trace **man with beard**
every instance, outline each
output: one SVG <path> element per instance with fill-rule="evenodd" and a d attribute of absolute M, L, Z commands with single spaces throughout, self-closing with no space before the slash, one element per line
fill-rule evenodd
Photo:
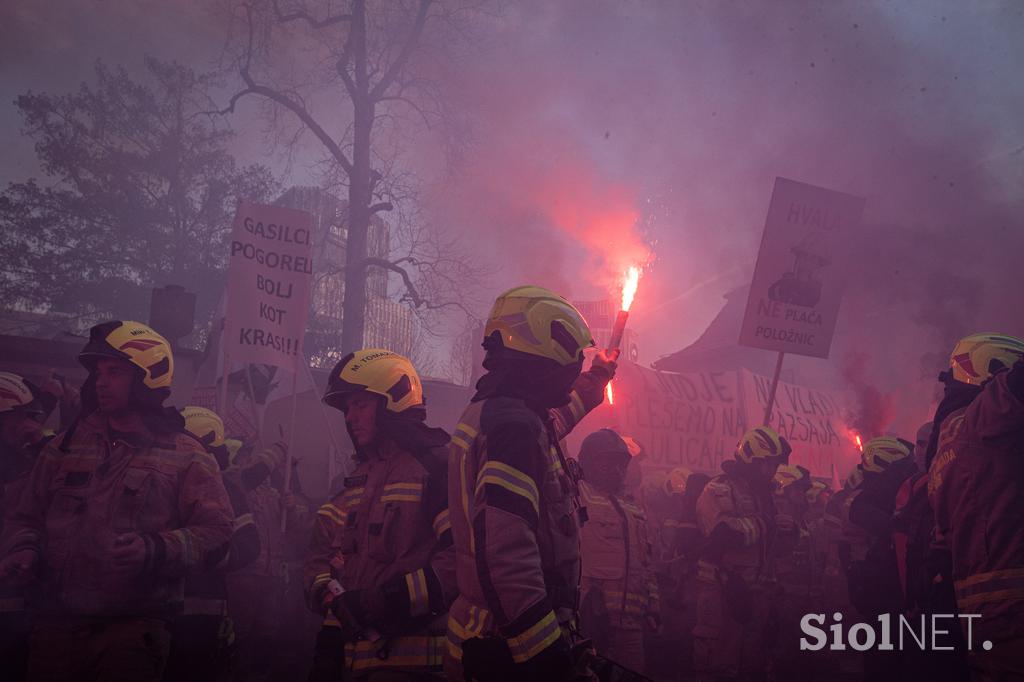
<path fill-rule="evenodd" d="M 169 647 L 168 623 L 182 599 L 184 573 L 209 569 L 222 561 L 228 549 L 232 528 L 232 511 L 214 460 L 194 438 L 183 433 L 184 420 L 175 409 L 162 406 L 169 395 L 174 365 L 169 343 L 142 323 L 114 321 L 95 326 L 78 360 L 90 371 L 82 390 L 82 415 L 43 449 L 14 510 L 7 516 L 8 554 L 0 563 L 0 580 L 40 578 L 41 594 L 30 645 L 29 678 L 52 680 L 160 680 Z"/>

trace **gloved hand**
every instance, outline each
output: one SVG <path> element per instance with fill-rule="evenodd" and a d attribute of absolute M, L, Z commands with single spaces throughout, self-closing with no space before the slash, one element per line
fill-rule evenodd
<path fill-rule="evenodd" d="M 609 381 L 614 378 L 617 368 L 617 360 L 620 354 L 619 349 L 613 349 L 609 351 L 601 348 L 593 357 L 591 366 L 591 370 L 597 370 L 605 373 Z"/>

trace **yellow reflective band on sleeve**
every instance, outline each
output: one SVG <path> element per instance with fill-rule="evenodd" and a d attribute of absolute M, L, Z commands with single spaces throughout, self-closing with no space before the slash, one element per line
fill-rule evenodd
<path fill-rule="evenodd" d="M 468 498 L 468 488 L 466 467 L 468 452 L 464 450 L 459 454 L 460 492 L 461 502 L 463 515 L 466 523 L 466 528 L 472 529 L 471 510 Z M 475 534 L 469 531 L 469 542 L 471 554 L 475 554 Z"/>
<path fill-rule="evenodd" d="M 499 486 L 528 500 L 537 514 L 539 515 L 539 493 L 535 482 L 528 476 L 517 469 L 502 462 L 487 461 L 482 468 L 478 477 L 476 492 L 477 497 L 482 496 L 484 485 L 491 484 Z"/>
<path fill-rule="evenodd" d="M 450 612 L 447 624 L 447 651 L 456 660 L 462 660 L 462 642 L 475 637 L 480 637 L 491 622 L 490 611 L 469 604 L 466 624 L 462 624 L 454 613 Z"/>
<path fill-rule="evenodd" d="M 468 451 L 470 448 L 470 443 L 478 436 L 478 431 L 466 424 L 459 422 L 451 436 L 451 441 L 455 443 L 463 449 Z"/>
<path fill-rule="evenodd" d="M 433 530 L 436 538 L 440 538 L 444 533 L 451 529 L 450 510 L 446 508 L 436 515 L 433 521 Z"/>
<path fill-rule="evenodd" d="M 423 484 L 420 482 L 398 482 L 388 484 L 384 486 L 380 500 L 382 502 L 419 502 L 422 498 Z"/>
<path fill-rule="evenodd" d="M 247 513 L 239 516 L 235 517 L 233 524 L 233 529 L 236 531 L 244 526 L 254 524 L 255 522 L 252 513 Z"/>
<path fill-rule="evenodd" d="M 513 658 L 516 663 L 522 663 L 529 660 L 556 642 L 561 636 L 561 630 L 553 611 L 549 611 L 548 614 L 522 634 L 507 640 L 508 646 Z"/>
<path fill-rule="evenodd" d="M 326 503 L 317 510 L 317 515 L 325 517 L 337 525 L 341 526 L 345 525 L 344 514 L 339 508 L 330 503 Z"/>
<path fill-rule="evenodd" d="M 346 644 L 346 658 L 349 662 L 353 671 L 363 671 L 381 668 L 425 668 L 440 672 L 443 661 L 445 638 L 441 635 L 424 635 L 420 636 L 400 636 L 374 642 L 360 640 L 353 644 Z"/>
<path fill-rule="evenodd" d="M 571 392 L 569 405 L 568 406 L 574 422 L 578 423 L 586 414 L 585 406 L 581 397 L 578 392 L 574 390 Z"/>
<path fill-rule="evenodd" d="M 340 502 L 345 511 L 353 507 L 359 505 L 362 496 L 365 490 L 365 487 L 358 487 L 356 488 L 346 489 L 343 494 Z"/>
<path fill-rule="evenodd" d="M 422 568 L 405 576 L 407 589 L 410 602 L 410 615 L 414 617 L 424 615 L 429 613 L 429 596 L 425 572 Z"/>
<path fill-rule="evenodd" d="M 310 591 L 315 592 L 318 588 L 327 583 L 332 579 L 330 573 L 322 573 L 315 576 L 310 586 Z"/>

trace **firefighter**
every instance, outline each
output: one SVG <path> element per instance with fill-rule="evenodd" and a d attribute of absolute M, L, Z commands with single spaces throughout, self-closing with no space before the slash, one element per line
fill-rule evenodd
<path fill-rule="evenodd" d="M 230 463 L 222 476 L 233 488 L 245 491 L 246 502 L 259 536 L 259 552 L 254 560 L 227 574 L 228 613 L 236 640 L 235 677 L 245 680 L 273 679 L 282 665 L 281 658 L 285 651 L 281 644 L 287 585 L 286 536 L 281 527 L 282 514 L 288 514 L 289 532 L 306 520 L 293 494 L 279 492 L 287 454 L 287 446 L 280 441 L 258 451 L 250 444 L 239 445 L 233 460 L 229 455 L 234 444 L 225 443 Z"/>
<path fill-rule="evenodd" d="M 1024 485 L 1024 340 L 1000 334 L 977 334 L 962 339 L 953 350 L 950 370 L 944 377 L 948 389 L 934 420 L 939 432 L 934 458 L 929 473 L 929 494 L 937 525 L 937 533 L 950 549 L 956 601 L 960 614 L 981 614 L 972 620 L 973 632 L 968 632 L 965 619 L 960 619 L 965 632 L 974 642 L 967 656 L 973 680 L 1024 679 L 1024 505 L 1020 504 Z"/>
<path fill-rule="evenodd" d="M 772 668 L 778 679 L 792 679 L 807 671 L 810 657 L 800 652 L 799 645 L 801 635 L 800 621 L 804 614 L 820 612 L 820 581 L 822 562 L 811 539 L 806 519 L 809 508 L 808 494 L 812 488 L 810 472 L 802 466 L 782 464 L 775 474 L 775 498 L 778 539 L 774 548 L 774 574 L 776 582 L 773 611 L 778 626 L 772 649 Z"/>
<path fill-rule="evenodd" d="M 737 446 L 735 460 L 722 463 L 723 472 L 708 483 L 698 501 L 696 519 L 706 542 L 698 566 L 697 591 L 697 623 L 694 629 L 694 666 L 698 679 L 751 679 L 763 671 L 766 664 L 765 639 L 769 607 L 767 588 L 772 569 L 768 562 L 777 531 L 771 485 L 777 468 L 792 452 L 788 442 L 769 427 L 761 426 L 746 432 Z"/>
<path fill-rule="evenodd" d="M 329 618 L 320 634 L 319 646 L 343 643 L 346 669 L 353 680 L 441 679 L 446 611 L 455 591 L 454 560 L 447 501 L 447 432 L 425 426 L 426 410 L 421 380 L 409 359 L 384 349 L 364 349 L 343 358 L 332 370 L 323 402 L 344 413 L 346 427 L 356 449 L 356 467 L 344 480 L 344 490 L 319 509 L 304 568 L 307 602 L 316 613 Z"/>
<path fill-rule="evenodd" d="M 184 682 L 230 679 L 234 637 L 232 624 L 227 614 L 227 596 L 225 573 L 243 567 L 256 559 L 260 551 L 260 536 L 248 507 L 245 491 L 233 480 L 225 477 L 223 481 L 234 515 L 234 527 L 228 555 L 215 570 L 187 576 L 182 610 L 176 617 L 172 629 L 171 650 L 164 679 L 170 681 L 180 680 Z M 221 471 L 227 468 L 229 461 L 228 449 L 225 444 L 223 423 L 218 415 L 212 411 L 198 406 L 189 406 L 182 409 L 186 432 L 196 438 L 216 461 Z"/>
<path fill-rule="evenodd" d="M 64 680 L 159 680 L 169 648 L 168 622 L 183 596 L 183 574 L 216 566 L 227 553 L 232 529 L 232 512 L 215 461 L 192 437 L 183 433 L 183 420 L 176 410 L 162 406 L 169 394 L 174 365 L 169 343 L 153 330 L 137 322 L 113 321 L 94 326 L 78 360 L 90 371 L 82 390 L 82 415 L 43 449 L 15 509 L 8 517 L 8 554 L 0 564 L 0 576 L 19 579 L 40 578 L 42 595 L 31 638 L 29 679 Z"/>
<path fill-rule="evenodd" d="M 847 570 L 851 561 L 860 561 L 867 555 L 869 540 L 868 532 L 849 521 L 849 507 L 855 497 L 860 494 L 864 479 L 862 464 L 858 463 L 845 480 L 842 488 L 829 497 L 821 523 L 819 543 L 824 549 L 824 568 L 821 580 L 822 587 L 823 611 L 828 614 L 840 613 L 845 623 L 856 621 L 858 615 L 851 602 Z M 860 680 L 863 676 L 863 658 L 853 650 L 841 651 L 828 651 L 822 664 L 830 671 L 830 678 L 840 680 Z"/>
<path fill-rule="evenodd" d="M 597 353 L 589 370 L 582 373 L 584 349 L 594 345 L 590 330 L 580 313 L 562 297 L 538 286 L 521 286 L 505 292 L 496 300 L 485 327 L 485 374 L 477 384 L 477 391 L 453 433 L 449 461 L 449 495 L 452 527 L 457 557 L 458 596 L 449 614 L 446 671 L 452 680 L 569 680 L 579 675 L 572 653 L 580 576 L 578 471 L 564 455 L 560 442 L 576 424 L 602 401 L 605 387 L 614 374 L 617 351 Z"/>
<path fill-rule="evenodd" d="M 4 536 L 3 516 L 17 501 L 27 481 L 35 460 L 49 439 L 43 435 L 42 424 L 48 412 L 47 406 L 49 396 L 19 375 L 0 371 L 0 543 Z M 17 585 L 0 583 L 0 659 L 3 663 L 6 680 L 16 682 L 25 678 L 30 624 L 26 603 L 25 589 Z"/>
<path fill-rule="evenodd" d="M 695 589 L 696 567 L 703 540 L 696 523 L 696 501 L 710 477 L 682 466 L 654 476 L 649 485 L 645 486 L 644 509 L 653 546 L 654 566 L 661 603 L 661 629 L 644 640 L 648 672 L 657 679 L 678 679 L 692 670 L 692 631 L 695 624 Z"/>
<path fill-rule="evenodd" d="M 588 511 L 588 520 L 581 530 L 581 550 L 582 568 L 580 625 L 583 635 L 593 640 L 598 652 L 619 664 L 637 672 L 645 671 L 644 644 L 644 629 L 658 630 L 660 615 L 658 592 L 652 568 L 645 516 L 639 507 L 623 496 L 625 475 L 630 456 L 626 442 L 612 429 L 602 429 L 584 438 L 578 458 L 584 476 L 580 484 L 581 501 Z"/>

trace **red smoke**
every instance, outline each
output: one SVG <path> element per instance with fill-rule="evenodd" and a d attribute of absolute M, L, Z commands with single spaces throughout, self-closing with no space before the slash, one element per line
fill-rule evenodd
<path fill-rule="evenodd" d="M 844 356 L 842 371 L 843 378 L 854 392 L 856 404 L 850 424 L 857 434 L 863 434 L 868 440 L 885 434 L 886 430 L 892 422 L 894 414 L 894 400 L 892 395 L 884 393 L 875 386 L 869 383 L 867 379 L 870 360 L 866 353 L 852 352 Z"/>

